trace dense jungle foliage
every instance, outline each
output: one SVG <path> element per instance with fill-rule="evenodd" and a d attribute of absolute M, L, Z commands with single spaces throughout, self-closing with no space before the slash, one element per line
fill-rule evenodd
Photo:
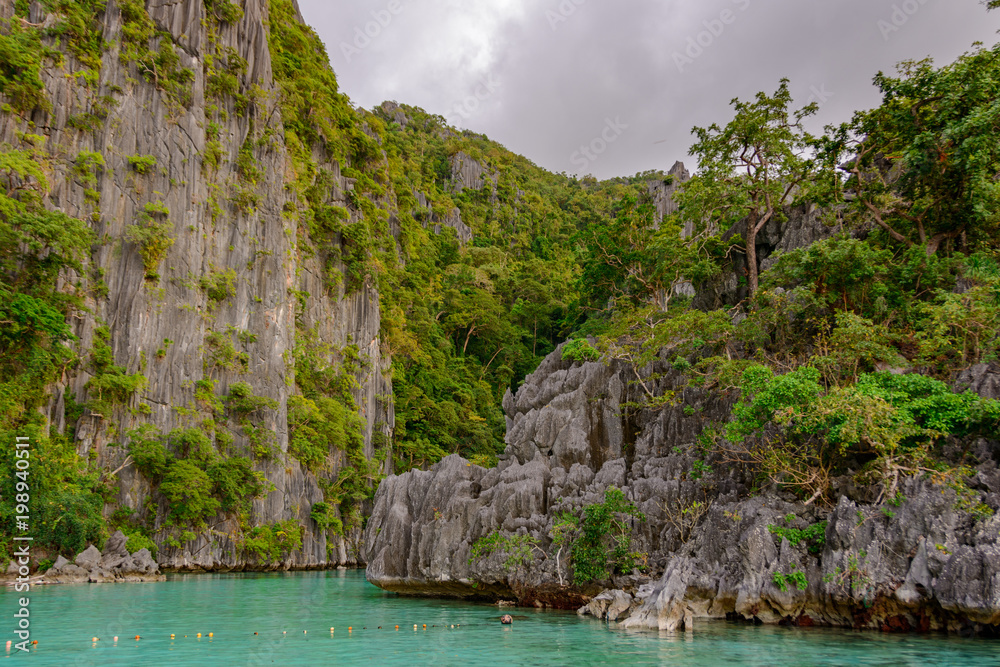
<path fill-rule="evenodd" d="M 481 135 L 449 127 L 442 118 L 403 104 L 358 111 L 341 92 L 317 34 L 296 20 L 291 0 L 270 0 L 268 35 L 290 169 L 284 181 L 294 200 L 285 210 L 298 224 L 298 252 L 323 257 L 328 290 L 377 288 L 382 308 L 382 341 L 391 359 L 396 426 L 390 442 L 378 442 L 375 461 L 366 457 L 352 391 L 366 362 L 349 346 L 333 368 L 300 322 L 294 359 L 297 394 L 288 404 L 289 454 L 315 473 L 324 471 L 331 452 L 342 452 L 348 463 L 311 512 L 318 525 L 339 532 L 362 523 L 361 510 L 378 480 L 380 457 L 390 456 L 397 473 L 459 453 L 484 466 L 494 465 L 504 445 L 503 399 L 561 342 L 567 360 L 623 359 L 642 367 L 664 358 L 696 384 L 742 395 L 732 422 L 706 430 L 707 450 L 755 468 L 763 481 L 794 489 L 806 500 L 827 502 L 831 477 L 853 469 L 892 496 L 904 475 L 931 474 L 963 491 L 972 512 L 988 512 L 965 485 L 966 461 L 945 460 L 942 448 L 949 438 L 998 432 L 998 404 L 949 390 L 956 373 L 974 364 L 997 360 L 1000 324 L 1000 124 L 1000 47 L 976 46 L 953 63 L 909 62 L 874 79 L 883 103 L 815 137 L 802 126 L 815 108 L 795 109 L 784 80 L 774 93 L 734 102 L 731 122 L 694 130 L 698 174 L 675 195 L 681 211 L 659 219 L 649 185 L 671 178 L 659 171 L 605 181 L 548 172 Z M 46 501 L 36 510 L 36 545 L 69 555 L 120 526 L 131 535 L 130 547 L 152 546 L 150 527 L 123 510 L 104 521 L 101 512 L 114 498 L 113 474 L 76 455 L 73 429 L 83 410 L 112 411 L 145 387 L 146 378 L 118 367 L 102 334 L 90 350 L 77 350 L 69 322 L 83 312 L 84 291 L 108 289 L 86 269 L 94 236 L 89 224 L 43 205 L 56 155 L 30 131 L 0 151 L 0 436 L 30 435 L 33 444 L 32 493 Z M 13 18 L 0 22 L 0 113 L 23 120 L 52 109 L 41 74 L 48 68 L 72 66 L 84 86 L 96 85 L 109 62 L 158 87 L 176 115 L 191 112 L 193 72 L 180 66 L 170 34 L 160 32 L 138 0 L 118 2 L 125 29 L 115 45 L 103 31 L 107 4 L 97 0 L 44 0 L 56 20 L 40 26 L 27 21 L 28 2 L 17 2 Z M 173 545 L 181 543 L 219 511 L 247 519 L 250 501 L 269 489 L 255 462 L 281 456 L 254 416 L 274 407 L 239 384 L 219 397 L 210 376 L 196 390 L 220 424 L 230 422 L 253 443 L 252 452 L 226 453 L 223 428 L 128 432 L 132 460 L 164 497 Z M 262 92 L 246 84 L 246 62 L 216 46 L 212 27 L 206 68 L 206 174 L 217 168 L 223 151 L 217 122 L 258 105 Z M 819 207 L 833 232 L 828 239 L 781 256 L 766 272 L 757 270 L 757 234 L 804 206 Z M 68 400 L 66 433 L 57 434 L 40 414 L 53 383 L 83 367 L 92 374 L 87 406 Z M 147 205 L 146 215 L 126 232 L 141 252 L 150 281 L 173 241 L 161 220 L 165 209 Z M 246 527 L 244 549 L 264 561 L 301 546 L 301 529 L 292 525 Z M 263 174 L 253 156 L 272 136 L 239 150 L 237 179 L 228 200 L 240 211 L 254 208 Z M 736 271 L 742 300 L 710 307 L 691 299 L 689 286 L 706 293 Z M 483 188 L 460 188 L 453 165 L 464 159 L 483 167 Z M 240 20 L 243 10 L 224 0 L 205 1 L 214 27 Z M 226 299 L 235 275 L 221 270 L 198 283 L 211 299 Z M 214 339 L 213 364 L 242 364 L 228 331 Z M 114 100 L 100 100 L 72 126 L 85 133 L 100 124 Z M 346 206 L 333 205 L 333 160 L 353 183 Z M 11 445 L 0 470 L 0 496 L 11 498 L 17 481 Z M 83 183 L 104 164 L 101 153 L 79 155 L 71 167 Z M 593 578 L 605 566 L 577 544 L 575 568 Z M 0 512 L 3 535 L 14 534 L 14 508 L 5 503 Z M 472 231 L 472 242 L 462 242 L 451 227 L 459 217 Z M 136 173 L 156 167 L 151 156 L 132 156 Z M 675 399 L 648 390 L 648 410 Z M 212 211 L 227 215 L 211 188 Z"/>

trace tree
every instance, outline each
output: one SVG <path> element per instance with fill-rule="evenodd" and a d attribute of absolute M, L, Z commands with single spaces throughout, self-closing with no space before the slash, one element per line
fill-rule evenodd
<path fill-rule="evenodd" d="M 650 305 L 661 311 L 667 311 L 675 283 L 681 280 L 697 256 L 696 247 L 681 240 L 681 227 L 673 216 L 657 222 L 655 207 L 648 196 L 627 195 L 620 200 L 615 214 L 607 220 L 590 225 L 583 235 L 588 250 L 580 280 L 581 291 L 589 293 L 592 302 L 602 306 L 612 299 L 639 306 Z"/>
<path fill-rule="evenodd" d="M 1000 187 L 994 178 L 1000 170 L 1000 146 L 995 139 L 1000 110 L 1000 44 L 988 50 L 979 46 L 946 67 L 934 68 L 931 59 L 901 63 L 896 78 L 880 73 L 873 80 L 884 98 L 879 108 L 855 114 L 851 122 L 828 130 L 827 153 L 853 155 L 846 168 L 851 176 L 846 186 L 857 194 L 852 204 L 858 220 L 875 222 L 894 242 L 908 247 L 923 246 L 928 256 L 935 255 L 945 243 L 973 250 L 989 244 L 1000 230 L 1000 217 L 996 213 L 1000 200 Z"/>
<path fill-rule="evenodd" d="M 802 197 L 817 179 L 817 164 L 810 155 L 811 138 L 802 127 L 802 120 L 817 111 L 815 103 L 794 112 L 788 111 L 792 101 L 787 79 L 783 79 L 773 97 L 760 92 L 752 103 L 733 99 L 731 103 L 737 113 L 725 128 L 714 124 L 706 128 L 695 127 L 692 132 L 699 138 L 690 151 L 699 158 L 699 174 L 686 185 L 682 211 L 685 218 L 698 224 L 708 221 L 725 231 L 745 220 L 745 242 L 749 289 L 751 296 L 757 291 L 759 282 L 756 247 L 756 236 L 770 220 L 783 218 L 783 209 Z"/>

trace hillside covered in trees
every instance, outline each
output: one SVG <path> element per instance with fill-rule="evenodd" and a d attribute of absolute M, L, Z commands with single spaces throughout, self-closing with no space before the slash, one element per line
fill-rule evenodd
<path fill-rule="evenodd" d="M 846 474 L 894 499 L 906 477 L 933 475 L 958 493 L 968 511 L 986 517 L 996 510 L 996 498 L 976 484 L 973 454 L 950 447 L 958 438 L 995 437 L 1000 413 L 997 402 L 951 389 L 961 371 L 997 360 L 1000 313 L 998 48 L 975 47 L 951 65 L 915 61 L 874 79 L 883 103 L 813 137 L 801 125 L 814 108 L 796 109 L 784 83 L 750 101 L 734 101 L 730 124 L 694 129 L 695 177 L 675 168 L 604 181 L 548 172 L 483 136 L 448 126 L 442 118 L 399 102 L 357 110 L 338 86 L 318 37 L 303 22 L 293 0 L 206 0 L 154 7 L 139 0 L 34 0 L 0 9 L 0 433 L 31 436 L 35 545 L 68 556 L 122 528 L 133 547 L 154 546 L 166 567 L 180 569 L 315 567 L 364 560 L 361 533 L 380 480 L 458 454 L 484 469 L 499 465 L 507 427 L 503 403 L 560 343 L 563 360 L 628 364 L 635 412 L 671 409 L 687 387 L 735 398 L 732 414 L 699 429 L 701 453 L 686 476 L 709 473 L 723 450 L 751 468 L 760 485 L 783 489 L 815 504 L 837 502 L 832 483 Z M 13 448 L 4 448 L 0 494 L 11 498 L 17 481 Z M 665 393 L 648 369 L 665 363 L 684 380 Z M 16 508 L 0 507 L 1 549 L 10 549 Z M 812 234 L 782 246 L 775 241 L 806 217 Z"/>

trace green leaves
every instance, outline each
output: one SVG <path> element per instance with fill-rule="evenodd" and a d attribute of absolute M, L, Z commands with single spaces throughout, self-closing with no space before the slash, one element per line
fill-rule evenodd
<path fill-rule="evenodd" d="M 646 555 L 631 550 L 631 520 L 645 521 L 645 517 L 634 503 L 626 500 L 623 492 L 615 487 L 611 487 L 606 490 L 604 502 L 584 506 L 583 516 L 579 523 L 579 532 L 572 546 L 573 581 L 577 585 L 606 580 L 611 573 L 629 573 L 639 565 Z"/>
<path fill-rule="evenodd" d="M 714 124 L 706 128 L 693 128 L 698 140 L 690 149 L 699 159 L 699 174 L 683 188 L 679 198 L 683 218 L 700 230 L 708 226 L 724 231 L 735 228 L 744 236 L 750 295 L 758 289 L 758 268 L 756 254 L 756 235 L 772 219 L 783 220 L 785 206 L 812 196 L 817 198 L 831 182 L 819 176 L 820 167 L 809 152 L 814 139 L 803 130 L 802 119 L 816 112 L 815 103 L 795 112 L 788 112 L 792 100 L 787 79 L 782 79 L 777 91 L 771 97 L 761 91 L 752 102 L 732 101 L 736 116 L 724 127 Z"/>
<path fill-rule="evenodd" d="M 851 206 L 858 221 L 874 221 L 894 243 L 922 247 L 931 256 L 944 246 L 976 249 L 992 245 L 1000 228 L 996 213 L 1000 199 L 1000 187 L 993 178 L 1000 169 L 1000 148 L 995 140 L 997 124 L 1000 120 L 1000 45 L 988 49 L 978 46 L 947 66 L 935 68 L 930 60 L 903 62 L 896 77 L 880 73 L 874 79 L 884 99 L 881 107 L 857 114 L 851 122 L 830 130 L 828 150 L 852 156 L 848 186 L 858 193 Z"/>

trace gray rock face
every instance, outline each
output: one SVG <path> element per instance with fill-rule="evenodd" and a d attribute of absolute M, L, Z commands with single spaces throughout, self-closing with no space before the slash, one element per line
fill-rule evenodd
<path fill-rule="evenodd" d="M 92 545 L 78 555 L 72 563 L 60 555 L 42 579 L 43 583 L 108 583 L 161 581 L 166 578 L 160 573 L 159 566 L 152 558 L 149 550 L 144 548 L 132 554 L 126 549 L 127 537 L 119 530 L 108 539 L 103 553 Z"/>
<path fill-rule="evenodd" d="M 652 197 L 657 211 L 657 218 L 661 223 L 663 218 L 678 211 L 678 206 L 673 197 L 680 185 L 690 180 L 690 173 L 682 162 L 676 161 L 668 173 L 668 178 L 664 180 L 649 181 L 647 185 L 648 191 Z M 693 227 L 685 230 L 684 237 L 693 236 Z"/>
<path fill-rule="evenodd" d="M 431 203 L 423 193 L 415 192 L 418 204 L 417 218 L 425 221 L 425 226 L 429 225 L 434 234 L 440 234 L 443 226 L 454 229 L 459 243 L 463 245 L 473 242 L 473 230 L 461 219 L 461 211 L 457 208 L 453 208 L 443 217 L 434 212 Z"/>
<path fill-rule="evenodd" d="M 412 594 L 475 597 L 517 597 L 520 603 L 580 608 L 580 613 L 624 622 L 627 627 L 693 631 L 697 619 L 737 617 L 771 623 L 817 624 L 892 630 L 994 628 L 1000 621 L 1000 516 L 978 519 L 960 508 L 955 490 L 927 479 L 910 478 L 896 504 L 872 505 L 865 491 L 841 497 L 835 509 L 822 509 L 773 492 L 751 498 L 752 475 L 717 459 L 708 461 L 714 469 L 695 480 L 692 471 L 700 454 L 696 441 L 705 423 L 725 421 L 735 398 L 681 387 L 677 376 L 666 363 L 637 372 L 624 363 L 565 363 L 557 349 L 504 405 L 508 423 L 507 447 L 497 468 L 487 471 L 453 455 L 428 471 L 415 471 L 386 479 L 378 493 L 366 534 L 369 580 L 386 589 Z M 611 591 L 568 586 L 569 554 L 557 550 L 550 535 L 558 514 L 600 501 L 607 487 L 617 486 L 647 517 L 633 525 L 634 546 L 647 554 L 654 582 L 638 573 L 614 579 Z M 505 568 L 502 553 L 469 561 L 474 543 L 495 531 L 503 535 L 527 535 L 536 540 L 529 563 Z M 982 499 L 996 507 L 1000 490 L 995 443 L 980 441 L 970 450 L 982 461 L 972 482 Z M 677 389 L 677 404 L 655 411 L 629 409 L 643 397 L 639 376 L 655 395 Z M 780 531 L 799 531 L 827 521 L 821 540 L 790 542 Z M 702 502 L 703 516 L 686 522 L 684 511 Z M 973 379 L 980 388 L 990 386 L 981 368 Z"/>
<path fill-rule="evenodd" d="M 822 211 L 813 205 L 803 205 L 784 209 L 786 219 L 783 223 L 774 218 L 756 236 L 757 259 L 760 271 L 765 271 L 775 264 L 777 255 L 808 246 L 815 242 L 829 238 L 842 231 L 840 227 L 827 225 Z M 748 296 L 746 286 L 738 277 L 747 275 L 747 265 L 745 255 L 737 250 L 734 255 L 734 272 L 723 275 L 710 284 L 702 285 L 692 305 L 701 309 L 714 309 L 724 306 L 733 306 L 744 300 Z M 723 237 L 727 241 L 737 235 L 746 237 L 745 220 L 731 228 Z"/>
<path fill-rule="evenodd" d="M 960 374 L 956 380 L 954 387 L 956 391 L 971 391 L 985 398 L 1000 399 L 1000 363 L 992 362 L 988 364 L 981 364 L 975 365 Z"/>
<path fill-rule="evenodd" d="M 89 221 L 98 240 L 85 269 L 88 275 L 101 276 L 107 291 L 89 290 L 84 315 L 74 320 L 81 359 L 87 360 L 99 327 L 107 326 L 115 364 L 149 379 L 146 389 L 108 416 L 86 411 L 75 426 L 78 452 L 109 472 L 122 466 L 128 453 L 125 431 L 146 422 L 162 431 L 193 427 L 218 418 L 194 396 L 197 381 L 214 380 L 216 395 L 224 395 L 235 381 L 249 381 L 255 394 L 276 400 L 280 408 L 263 412 L 260 425 L 274 434 L 279 456 L 255 465 L 276 488 L 265 498 L 254 502 L 249 524 L 260 525 L 294 518 L 306 528 L 302 547 L 279 566 L 305 568 L 358 562 L 357 535 L 332 546 L 309 516 L 312 505 L 324 498 L 318 480 L 288 456 L 286 404 L 291 393 L 297 317 L 336 362 L 338 350 L 355 343 L 368 364 L 353 395 L 365 422 L 365 453 L 371 458 L 377 436 L 390 433 L 393 426 L 389 364 L 381 346 L 379 296 L 369 285 L 351 293 L 327 287 L 323 257 L 305 255 L 295 248 L 296 223 L 282 212 L 301 206 L 285 185 L 290 164 L 267 40 L 268 3 L 263 0 L 242 1 L 243 19 L 219 25 L 206 14 L 205 3 L 146 1 L 146 8 L 159 29 L 172 35 L 181 66 L 193 71 L 190 106 L 182 106 L 119 59 L 122 16 L 113 2 L 103 14 L 103 39 L 112 46 L 104 53 L 99 84 L 92 89 L 72 73 L 83 68 L 69 52 L 60 67 L 45 69 L 42 76 L 54 110 L 34 113 L 30 119 L 10 113 L 0 114 L 0 143 L 18 148 L 24 131 L 43 136 L 51 153 L 47 206 Z M 249 566 L 236 538 L 241 529 L 237 519 L 221 515 L 209 521 L 207 529 L 179 548 L 166 544 L 165 506 L 160 502 L 153 518 L 162 566 L 171 569 L 236 569 Z M 148 279 L 137 247 L 126 240 L 126 229 L 144 215 L 148 205 L 168 224 L 174 241 L 156 271 L 158 278 Z M 241 91 L 260 91 L 248 109 L 240 112 L 232 96 L 209 97 L 206 62 L 213 51 L 230 49 L 247 63 L 246 73 L 237 77 Z M 65 432 L 68 396 L 83 404 L 89 397 L 90 367 L 85 363 L 54 386 L 45 414 L 55 429 Z M 152 492 L 149 482 L 131 465 L 118 472 L 118 504 L 144 515 Z M 253 145 L 253 158 L 264 177 L 252 188 L 253 206 L 236 205 L 242 187 L 236 159 L 243 145 Z M 352 185 L 329 155 L 314 154 L 316 167 L 331 173 L 330 204 L 351 208 L 347 195 Z M 228 270 L 235 272 L 232 294 L 213 302 L 198 281 Z M 107 117 L 91 131 L 80 130 L 70 119 L 88 113 L 101 95 L 112 101 Z M 211 361 L 212 348 L 219 336 L 247 361 L 244 365 L 219 366 Z M 89 183 L 74 166 L 81 151 L 102 153 L 105 162 Z M 250 444 L 239 426 L 219 424 L 235 437 L 229 452 L 246 453 Z M 208 162 L 211 123 L 216 124 L 220 159 Z M 156 165 L 141 173 L 131 166 L 129 157 L 151 156 Z M 347 457 L 338 453 L 326 474 L 335 480 Z M 31 6 L 32 22 L 47 20 L 40 2 Z M 13 3 L 1 3 L 0 18 L 11 18 Z M 218 117 L 205 116 L 213 106 L 220 108 Z"/>
<path fill-rule="evenodd" d="M 452 177 L 452 191 L 458 195 L 465 189 L 481 190 L 485 185 L 487 173 L 483 165 L 463 151 L 460 151 L 450 158 Z"/>

